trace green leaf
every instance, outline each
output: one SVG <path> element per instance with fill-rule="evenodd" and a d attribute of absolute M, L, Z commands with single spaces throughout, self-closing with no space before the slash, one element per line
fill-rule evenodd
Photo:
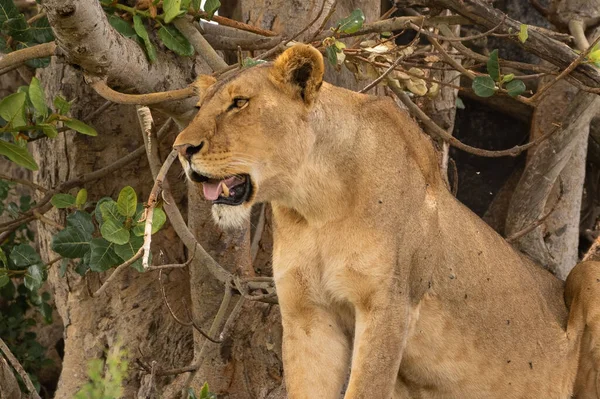
<path fill-rule="evenodd" d="M 3 31 L 7 32 L 8 35 L 12 37 L 14 41 L 19 42 L 27 43 L 33 40 L 33 36 L 25 17 L 23 14 L 17 16 L 8 20 L 3 24 L 2 29 Z"/>
<path fill-rule="evenodd" d="M 54 195 L 51 200 L 52 205 L 57 208 L 62 209 L 68 208 L 74 206 L 76 201 L 75 197 L 69 194 L 63 194 L 59 193 Z"/>
<path fill-rule="evenodd" d="M 181 56 L 192 56 L 194 53 L 194 48 L 186 38 L 179 31 L 175 26 L 171 25 L 164 25 L 158 32 L 158 37 L 162 40 L 166 47 L 173 51 L 177 54 Z"/>
<path fill-rule="evenodd" d="M 77 194 L 76 199 L 75 205 L 78 207 L 80 207 L 84 206 L 87 200 L 87 194 L 88 194 L 86 189 L 83 188 L 79 190 Z M 91 221 L 91 217 L 90 215 L 90 219 Z"/>
<path fill-rule="evenodd" d="M 206 0 L 206 1 L 204 5 L 204 10 L 207 14 L 207 17 L 209 20 L 212 19 L 216 11 L 220 8 L 221 4 L 222 3 L 218 0 Z"/>
<path fill-rule="evenodd" d="M 115 202 L 109 197 L 102 197 L 96 204 L 96 205 L 94 212 L 94 216 L 99 226 L 103 223 L 103 218 L 101 209 L 101 205 L 104 203 L 109 202 Z M 116 202 L 115 205 L 116 207 Z"/>
<path fill-rule="evenodd" d="M 123 224 L 125 221 L 125 217 L 120 214 L 117 207 L 117 203 L 111 199 L 109 201 L 105 201 L 100 204 L 100 209 L 102 217 L 103 223 L 109 220 L 113 220 L 117 224 Z"/>
<path fill-rule="evenodd" d="M 201 0 L 192 0 L 191 3 L 192 9 L 197 12 L 200 11 L 201 7 Z"/>
<path fill-rule="evenodd" d="M 523 81 L 516 79 L 518 80 L 513 80 L 506 85 L 506 89 L 508 93 L 511 97 L 515 97 L 519 95 L 520 95 L 526 91 L 526 87 Z"/>
<path fill-rule="evenodd" d="M 0 0 L 0 25 L 4 24 L 8 20 L 16 17 L 20 14 L 13 1 L 14 0 Z"/>
<path fill-rule="evenodd" d="M 92 136 L 97 136 L 97 131 L 92 127 L 76 119 L 68 119 L 63 121 L 66 126 L 76 131 L 85 135 Z"/>
<path fill-rule="evenodd" d="M 30 28 L 34 41 L 39 44 L 53 41 L 55 39 L 51 28 L 48 19 L 44 17 L 37 20 L 32 24 L 31 24 Z"/>
<path fill-rule="evenodd" d="M 156 234 L 155 233 L 160 230 L 166 221 L 166 215 L 162 208 L 155 208 L 153 213 L 152 222 L 152 234 Z M 133 228 L 132 232 L 133 230 L 134 235 L 139 236 L 143 236 L 145 228 L 145 221 L 137 223 Z M 141 217 L 135 219 L 136 223 Z"/>
<path fill-rule="evenodd" d="M 39 255 L 35 249 L 31 245 L 25 244 L 21 244 L 14 247 L 11 251 L 9 257 L 14 266 L 19 269 L 23 269 L 32 265 L 36 264 L 41 263 L 41 259 Z"/>
<path fill-rule="evenodd" d="M 49 138 L 54 138 L 56 137 L 58 133 L 57 129 L 54 125 L 42 123 L 38 124 L 37 123 L 37 127 L 42 129 L 42 132 Z"/>
<path fill-rule="evenodd" d="M 116 254 L 121 258 L 123 262 L 128 260 L 133 257 L 142 246 L 144 241 L 143 237 L 131 236 L 131 240 L 123 245 L 116 245 L 114 249 Z M 134 262 L 131 266 L 139 272 L 143 272 L 144 271 L 142 263 L 142 259 L 140 258 Z"/>
<path fill-rule="evenodd" d="M 44 318 L 44 320 L 47 324 L 51 324 L 52 322 L 52 308 L 47 302 L 43 302 L 40 306 L 39 308 L 40 312 Z"/>
<path fill-rule="evenodd" d="M 264 60 L 253 60 L 252 58 L 248 57 L 247 58 L 243 60 L 242 65 L 245 68 L 247 68 L 262 64 L 268 62 Z"/>
<path fill-rule="evenodd" d="M 67 258 L 63 258 L 61 261 L 59 271 L 59 275 L 62 279 L 66 273 L 67 267 L 69 263 L 69 259 Z"/>
<path fill-rule="evenodd" d="M 27 272 L 24 279 L 24 283 L 25 287 L 32 291 L 36 291 L 42 286 L 44 279 L 44 274 L 43 265 L 37 264 L 27 268 Z"/>
<path fill-rule="evenodd" d="M 6 255 L 6 254 L 2 248 L 0 246 L 0 263 L 5 267 L 7 266 L 8 262 Z"/>
<path fill-rule="evenodd" d="M 33 77 L 30 84 L 28 92 L 31 101 L 37 114 L 42 116 L 46 119 L 48 112 L 48 108 L 46 104 L 45 94 L 43 89 L 40 84 L 40 81 L 35 77 Z"/>
<path fill-rule="evenodd" d="M 178 16 L 181 8 L 181 0 L 164 0 L 163 3 L 163 9 L 165 14 L 164 19 L 165 23 L 169 23 Z"/>
<path fill-rule="evenodd" d="M 142 18 L 138 15 L 134 15 L 133 19 L 134 25 L 134 29 L 137 34 L 142 40 L 145 46 L 147 55 L 150 62 L 154 62 L 157 58 L 156 50 L 154 46 L 150 40 L 148 33 L 143 23 Z"/>
<path fill-rule="evenodd" d="M 365 20 L 364 14 L 361 9 L 356 9 L 351 12 L 351 14 L 347 17 L 338 21 L 338 31 L 345 33 L 354 33 L 361 29 Z"/>
<path fill-rule="evenodd" d="M 525 24 L 521 24 L 520 26 L 520 30 L 518 36 L 518 38 L 521 43 L 525 43 L 528 38 L 528 26 Z"/>
<path fill-rule="evenodd" d="M 190 6 L 191 0 L 181 0 L 180 10 L 187 12 Z"/>
<path fill-rule="evenodd" d="M 129 230 L 125 228 L 122 224 L 117 224 L 114 220 L 110 219 L 104 222 L 101 227 L 101 233 L 103 238 L 110 242 L 115 244 L 122 245 L 128 242 L 130 238 L 130 234 Z"/>
<path fill-rule="evenodd" d="M 70 110 L 71 106 L 71 103 L 69 102 L 61 96 L 57 95 L 54 100 L 53 103 L 57 113 L 63 115 L 67 114 Z"/>
<path fill-rule="evenodd" d="M 202 388 L 200 394 L 200 398 L 198 399 L 217 399 L 216 395 L 213 393 L 209 391 L 209 387 L 207 382 L 206 381 Z"/>
<path fill-rule="evenodd" d="M 119 196 L 117 202 L 117 208 L 119 213 L 124 216 L 128 217 L 132 217 L 136 214 L 137 200 L 137 196 L 135 190 L 130 186 L 126 186 L 120 191 Z"/>
<path fill-rule="evenodd" d="M 5 97 L 0 102 L 0 116 L 12 127 L 18 127 L 27 125 L 25 118 L 24 109 L 26 102 L 26 93 L 18 92 Z"/>
<path fill-rule="evenodd" d="M 330 46 L 326 47 L 326 56 L 329 63 L 334 66 L 337 66 L 337 48 L 334 44 Z"/>
<path fill-rule="evenodd" d="M 491 77 L 486 75 L 487 76 L 478 76 L 473 80 L 472 84 L 472 88 L 477 96 L 482 97 L 488 97 L 493 96 L 496 90 L 495 81 Z"/>
<path fill-rule="evenodd" d="M 189 387 L 191 388 L 188 388 L 188 398 L 186 399 L 198 399 L 195 393 L 193 388 Z"/>
<path fill-rule="evenodd" d="M 87 237 L 89 237 L 90 241 L 95 230 L 91 215 L 89 213 L 78 210 L 71 214 L 67 218 L 67 225 L 75 228 L 79 230 Z"/>
<path fill-rule="evenodd" d="M 137 34 L 135 30 L 130 23 L 120 18 L 115 15 L 109 15 L 108 19 L 111 26 L 118 32 L 124 36 L 130 38 L 136 38 Z"/>
<path fill-rule="evenodd" d="M 5 274 L 1 275 L 0 276 L 0 288 L 4 287 L 6 285 L 10 282 L 10 278 Z"/>
<path fill-rule="evenodd" d="M 500 78 L 500 69 L 498 57 L 498 51 L 499 50 L 495 49 L 490 53 L 487 63 L 487 69 L 489 74 L 494 81 L 498 81 Z"/>
<path fill-rule="evenodd" d="M 89 251 L 90 247 L 91 234 L 86 231 L 83 231 L 78 228 L 71 226 L 69 226 L 52 237 L 51 247 L 53 251 L 66 258 L 72 259 L 81 258 Z"/>
<path fill-rule="evenodd" d="M 115 244 L 107 241 L 103 238 L 95 238 L 90 242 L 91 252 L 89 264 L 91 270 L 97 272 L 105 271 L 121 263 L 120 257 L 115 254 L 114 250 Z"/>
<path fill-rule="evenodd" d="M 456 108 L 461 110 L 466 108 L 464 103 L 462 99 L 459 97 L 457 97 L 456 100 Z"/>
<path fill-rule="evenodd" d="M 26 147 L 21 147 L 16 145 L 12 143 L 7 142 L 0 139 L 0 155 L 4 155 L 17 164 L 31 170 L 38 170 L 38 166 L 31 154 L 28 151 Z"/>
<path fill-rule="evenodd" d="M 511 82 L 514 78 L 515 75 L 511 73 L 511 74 L 504 75 L 502 78 L 501 83 L 506 83 Z"/>

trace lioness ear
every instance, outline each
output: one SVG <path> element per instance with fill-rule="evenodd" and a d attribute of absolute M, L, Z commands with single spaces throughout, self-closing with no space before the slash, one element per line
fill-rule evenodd
<path fill-rule="evenodd" d="M 314 101 L 321 86 L 324 72 L 324 64 L 322 55 L 318 50 L 309 45 L 299 44 L 288 49 L 279 56 L 275 61 L 270 73 L 271 78 L 274 82 L 282 87 L 293 96 L 298 96 L 304 100 L 309 105 Z"/>
<path fill-rule="evenodd" d="M 198 101 L 197 105 L 200 105 L 205 95 L 210 87 L 216 82 L 216 78 L 209 75 L 200 75 L 192 84 L 194 92 L 198 97 Z"/>

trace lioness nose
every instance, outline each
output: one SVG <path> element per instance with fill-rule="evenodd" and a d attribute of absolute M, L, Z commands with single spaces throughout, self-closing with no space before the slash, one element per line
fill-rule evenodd
<path fill-rule="evenodd" d="M 197 153 L 203 148 L 205 142 L 201 142 L 198 146 L 194 146 L 190 144 L 183 144 L 174 146 L 174 149 L 176 149 L 180 155 L 184 157 L 189 161 L 193 155 Z"/>

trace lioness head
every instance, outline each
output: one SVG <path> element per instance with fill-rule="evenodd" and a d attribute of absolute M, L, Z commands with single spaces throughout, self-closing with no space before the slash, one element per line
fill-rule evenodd
<path fill-rule="evenodd" d="M 322 83 L 324 68 L 322 55 L 313 47 L 306 45 L 297 45 L 285 51 L 272 63 L 261 65 L 241 71 L 220 81 L 205 76 L 196 81 L 200 97 L 198 114 L 186 129 L 179 134 L 174 144 L 189 179 L 203 185 L 204 196 L 213 203 L 213 214 L 218 224 L 224 227 L 240 227 L 249 217 L 252 203 L 279 199 L 284 201 L 294 183 L 294 177 L 316 139 L 307 122 L 308 111 L 316 99 Z"/>

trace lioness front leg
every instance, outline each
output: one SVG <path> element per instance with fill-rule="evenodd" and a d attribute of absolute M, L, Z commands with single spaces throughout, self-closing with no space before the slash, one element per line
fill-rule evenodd
<path fill-rule="evenodd" d="M 277 282 L 278 294 L 283 326 L 283 363 L 288 399 L 336 399 L 340 396 L 342 387 L 349 369 L 349 359 L 350 353 L 349 340 L 340 326 L 340 322 L 337 316 L 329 310 L 313 303 L 309 297 L 302 295 L 302 287 L 286 279 Z"/>
<path fill-rule="evenodd" d="M 366 306 L 357 306 L 354 346 L 350 379 L 344 399 L 388 399 L 392 397 L 398 374 L 406 337 L 408 321 L 408 301 L 400 298 L 384 298 L 379 301 L 372 301 Z"/>

